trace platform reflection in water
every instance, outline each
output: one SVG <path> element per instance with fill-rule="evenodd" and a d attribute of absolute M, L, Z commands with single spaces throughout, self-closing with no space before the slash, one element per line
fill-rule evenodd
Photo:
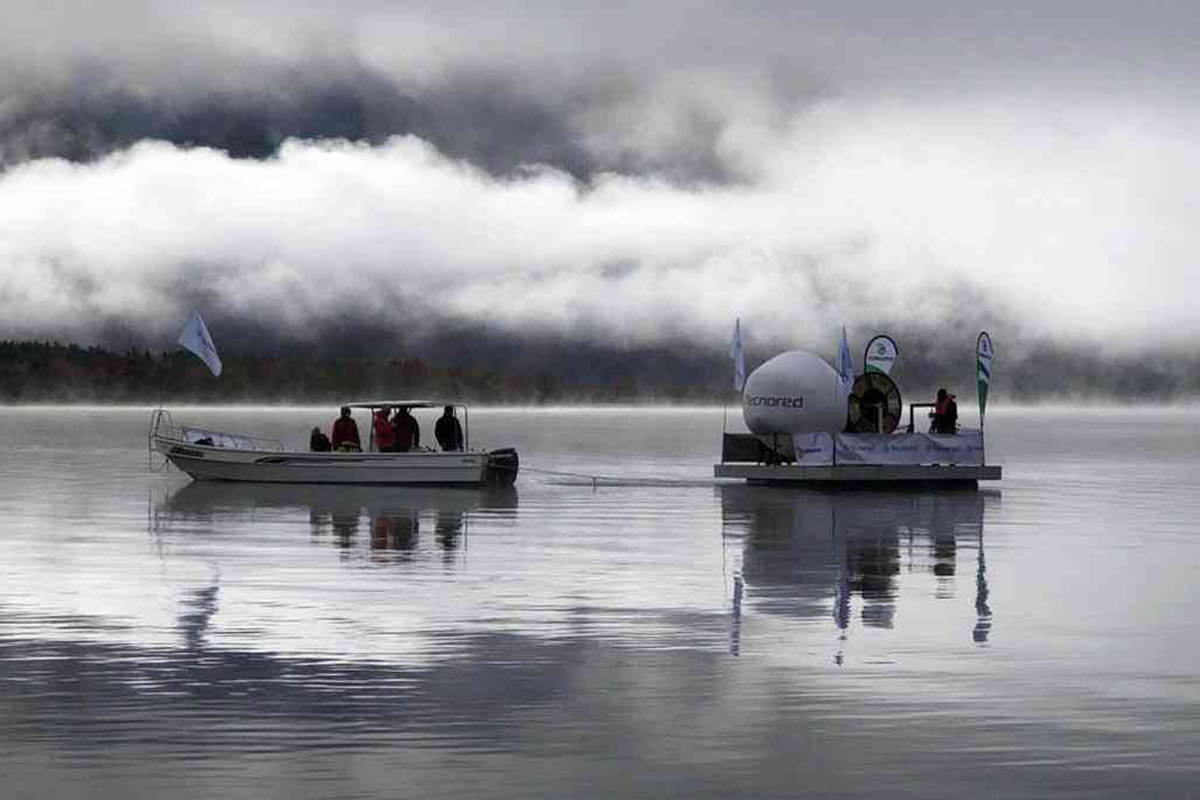
<path fill-rule="evenodd" d="M 844 641 L 851 624 L 852 607 L 857 606 L 861 626 L 891 629 L 895 624 L 900 581 L 906 576 L 933 575 L 935 597 L 949 598 L 955 594 L 960 547 L 970 555 L 975 575 L 975 620 L 971 634 L 975 642 L 986 643 L 991 626 L 983 537 L 984 503 L 1000 503 L 999 493 L 986 494 L 973 490 L 897 491 L 829 491 L 732 485 L 720 488 L 722 525 L 726 539 L 742 542 L 740 571 L 734 575 L 733 606 L 738 617 L 747 604 L 757 612 L 833 622 Z M 741 649 L 735 638 L 733 650 Z M 834 661 L 842 663 L 840 651 Z"/>

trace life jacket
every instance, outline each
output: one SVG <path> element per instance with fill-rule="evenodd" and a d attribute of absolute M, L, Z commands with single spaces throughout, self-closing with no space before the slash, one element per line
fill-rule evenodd
<path fill-rule="evenodd" d="M 394 446 L 395 440 L 394 432 L 391 424 L 382 411 L 377 411 L 374 417 L 374 435 L 376 447 L 380 451 L 385 451 L 392 450 Z"/>

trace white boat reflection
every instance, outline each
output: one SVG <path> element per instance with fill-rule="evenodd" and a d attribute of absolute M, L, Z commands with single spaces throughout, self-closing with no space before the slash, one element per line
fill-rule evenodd
<path fill-rule="evenodd" d="M 511 487 L 482 491 L 473 488 L 445 487 L 298 485 L 259 483 L 215 483 L 193 482 L 165 496 L 160 508 L 169 513 L 194 513 L 233 512 L 258 508 L 305 509 L 329 512 L 349 510 L 396 509 L 448 509 L 465 510 L 488 509 L 512 509 L 517 507 L 517 490 Z"/>
<path fill-rule="evenodd" d="M 193 482 L 166 495 L 152 506 L 150 523 L 152 534 L 203 530 L 228 532 L 237 529 L 237 522 L 256 524 L 268 520 L 306 524 L 314 538 L 329 538 L 333 545 L 346 551 L 363 546 L 379 553 L 410 554 L 417 548 L 423 526 L 433 532 L 434 542 L 447 555 L 464 545 L 471 514 L 513 516 L 519 498 L 513 486 L 485 490 L 449 487 L 389 487 Z"/>

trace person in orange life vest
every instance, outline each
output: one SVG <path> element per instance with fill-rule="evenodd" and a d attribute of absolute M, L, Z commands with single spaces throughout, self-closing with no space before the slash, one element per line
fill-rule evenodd
<path fill-rule="evenodd" d="M 940 388 L 938 392 L 934 414 L 933 432 L 943 434 L 955 434 L 957 430 L 957 413 L 956 395 L 948 393 L 945 388 Z"/>
<path fill-rule="evenodd" d="M 420 433 L 418 423 L 406 407 L 401 407 L 396 415 L 394 421 L 396 452 L 405 452 L 419 448 Z"/>
<path fill-rule="evenodd" d="M 389 418 L 390 408 L 384 407 L 377 410 L 374 417 L 374 436 L 376 448 L 379 452 L 395 452 L 395 437 L 393 428 Z"/>
<path fill-rule="evenodd" d="M 341 417 L 335 421 L 332 429 L 331 446 L 333 451 L 361 451 L 361 442 L 359 432 L 355 421 L 351 415 L 351 409 L 347 406 L 343 406 L 340 411 Z"/>

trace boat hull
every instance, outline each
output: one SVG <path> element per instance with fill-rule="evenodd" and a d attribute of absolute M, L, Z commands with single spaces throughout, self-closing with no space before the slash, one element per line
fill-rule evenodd
<path fill-rule="evenodd" d="M 419 451 L 403 453 L 312 453 L 225 449 L 162 438 L 155 441 L 156 448 L 178 468 L 197 481 L 223 481 L 300 484 L 413 485 L 511 485 L 516 476 L 515 453 L 510 466 L 507 454 L 498 460 L 495 454 L 483 452 L 451 452 Z"/>

